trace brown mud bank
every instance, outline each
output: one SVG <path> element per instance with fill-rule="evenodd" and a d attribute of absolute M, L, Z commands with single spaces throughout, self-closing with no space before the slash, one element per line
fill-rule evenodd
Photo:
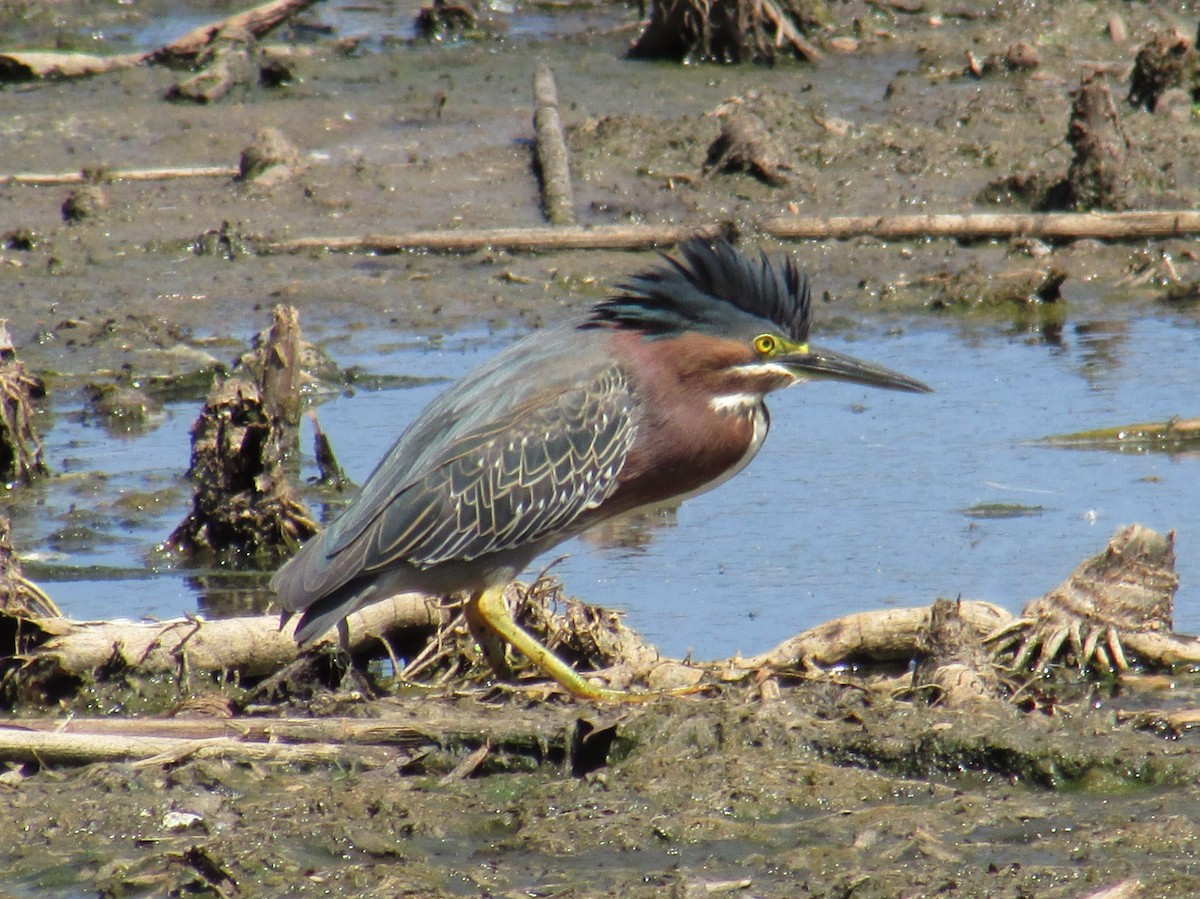
<path fill-rule="evenodd" d="M 9 889 L 30 895 L 570 895 L 574 896 L 741 895 L 766 896 L 1089 896 L 1120 884 L 1124 896 L 1188 896 L 1200 889 L 1194 857 L 1200 834 L 1196 813 L 1200 762 L 1194 737 L 1173 738 L 1118 722 L 1109 700 L 1125 692 L 1121 686 L 1090 693 L 1051 716 L 1021 714 L 1008 705 L 968 711 L 929 708 L 829 678 L 788 687 L 773 701 L 733 688 L 694 700 L 666 699 L 624 712 L 508 697 L 434 694 L 362 702 L 360 696 L 331 697 L 305 710 L 342 727 L 343 735 L 362 722 L 390 735 L 372 747 L 337 741 L 283 760 L 280 753 L 234 758 L 204 751 L 202 739 L 147 760 L 5 775 L 3 879 Z"/>

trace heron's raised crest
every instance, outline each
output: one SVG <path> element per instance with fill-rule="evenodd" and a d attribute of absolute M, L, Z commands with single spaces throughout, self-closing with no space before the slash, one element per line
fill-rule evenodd
<path fill-rule="evenodd" d="M 780 269 L 763 254 L 757 261 L 733 248 L 727 241 L 693 238 L 680 245 L 682 261 L 663 255 L 667 263 L 619 284 L 616 293 L 595 306 L 583 327 L 610 325 L 637 329 L 651 335 L 664 336 L 685 331 L 711 329 L 720 334 L 729 328 L 729 319 L 742 317 L 738 313 L 771 322 L 794 343 L 806 343 L 811 323 L 811 298 L 807 276 L 802 276 L 789 257 Z"/>

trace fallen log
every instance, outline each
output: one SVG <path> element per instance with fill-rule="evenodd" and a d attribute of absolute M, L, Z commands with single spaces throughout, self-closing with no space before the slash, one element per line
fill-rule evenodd
<path fill-rule="evenodd" d="M 18 662 L 47 662 L 66 675 L 85 676 L 114 661 L 147 675 L 177 672 L 183 663 L 192 672 L 239 672 L 248 677 L 266 676 L 299 657 L 294 635 L 297 618 L 282 627 L 276 614 L 211 620 L 190 617 L 161 622 L 77 621 L 67 618 L 33 618 L 23 623 L 25 639 L 37 645 L 18 648 Z M 391 633 L 438 628 L 443 616 L 437 600 L 419 593 L 401 594 L 352 614 L 347 618 L 348 648 L 352 653 L 363 651 Z M 331 629 L 317 643 L 336 641 L 338 632 Z"/>
<path fill-rule="evenodd" d="M 1122 670 L 1136 664 L 1149 671 L 1200 665 L 1200 639 L 1170 632 L 1170 604 L 1175 584 L 1172 534 L 1165 538 L 1137 525 L 1117 531 L 1103 552 L 1083 563 L 1064 584 L 1027 606 L 1020 618 L 984 601 L 938 601 L 943 612 L 939 629 L 929 607 L 879 610 L 847 615 L 801 633 L 760 655 L 705 664 L 665 659 L 621 624 L 619 615 L 562 598 L 559 582 L 544 577 L 531 586 L 509 585 L 507 597 L 519 620 L 584 673 L 621 688 L 645 684 L 652 690 L 697 686 L 702 676 L 729 682 L 778 673 L 811 675 L 849 664 L 903 668 L 916 658 L 955 665 L 954 684 L 963 682 L 962 668 L 996 670 L 1027 679 L 1033 655 L 1038 654 L 1035 674 L 1053 663 L 1057 670 L 1107 669 L 1092 659 L 1120 659 Z M 14 696 L 38 696 L 37 684 L 64 675 L 82 680 L 115 671 L 148 674 L 226 673 L 254 679 L 274 675 L 299 656 L 292 637 L 294 623 L 281 629 L 275 616 L 264 616 L 208 621 L 194 617 L 159 623 L 87 622 L 25 616 L 17 623 L 15 648 L 0 648 L 8 657 L 4 678 Z M 394 645 L 405 645 L 411 654 L 405 667 L 394 657 L 399 681 L 434 685 L 491 683 L 492 676 L 456 609 L 424 595 L 406 594 L 364 608 L 348 618 L 348 647 L 353 654 L 382 657 Z M 1086 592 L 1086 602 L 1067 601 Z M 514 658 L 535 679 L 541 676 Z M 335 640 L 333 629 L 322 640 Z"/>
<path fill-rule="evenodd" d="M 733 659 L 733 667 L 748 669 L 810 669 L 826 668 L 853 660 L 907 663 L 915 654 L 930 624 L 930 606 L 861 612 L 843 616 L 796 635 L 764 653 L 748 658 Z M 961 619 L 983 635 L 989 634 L 996 628 L 1013 620 L 1013 615 L 1001 608 L 987 602 L 969 600 L 960 602 L 958 613 Z"/>

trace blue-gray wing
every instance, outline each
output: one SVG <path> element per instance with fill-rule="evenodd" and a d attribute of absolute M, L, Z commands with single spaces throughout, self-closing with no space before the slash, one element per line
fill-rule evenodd
<path fill-rule="evenodd" d="M 540 542 L 568 529 L 581 514 L 600 505 L 614 490 L 635 435 L 630 394 L 622 372 L 613 366 L 587 387 L 564 391 L 550 403 L 542 403 L 465 434 L 448 445 L 425 476 L 395 496 L 372 526 L 358 539 L 370 541 L 363 563 L 367 569 L 383 568 L 400 559 L 424 569 L 449 561 L 466 561 Z"/>
<path fill-rule="evenodd" d="M 618 366 L 606 366 L 586 385 L 528 397 L 508 406 L 493 419 L 420 422 L 398 442 L 342 517 L 310 542 L 276 574 L 272 582 L 287 610 L 300 611 L 341 589 L 403 562 L 421 569 L 553 541 L 586 512 L 601 505 L 614 490 L 636 434 L 635 405 L 626 378 Z"/>

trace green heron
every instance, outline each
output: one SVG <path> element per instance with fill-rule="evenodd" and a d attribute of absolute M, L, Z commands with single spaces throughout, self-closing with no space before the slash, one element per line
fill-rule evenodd
<path fill-rule="evenodd" d="M 569 321 L 528 335 L 455 384 L 429 405 L 398 439 L 342 515 L 282 567 L 271 581 L 287 615 L 302 612 L 295 639 L 307 644 L 356 610 L 400 592 L 467 593 L 466 615 L 482 644 L 506 640 L 576 697 L 623 700 L 641 695 L 594 686 L 513 621 L 502 590 L 542 552 L 619 513 L 683 499 L 714 487 L 741 471 L 761 447 L 770 423 L 764 395 L 799 382 L 827 378 L 917 393 L 930 389 L 913 378 L 808 344 L 812 307 L 808 281 L 789 258 L 782 266 L 743 255 L 725 241 L 691 240 L 681 245 L 681 260 L 673 259 L 618 286 L 613 294 Z"/>

